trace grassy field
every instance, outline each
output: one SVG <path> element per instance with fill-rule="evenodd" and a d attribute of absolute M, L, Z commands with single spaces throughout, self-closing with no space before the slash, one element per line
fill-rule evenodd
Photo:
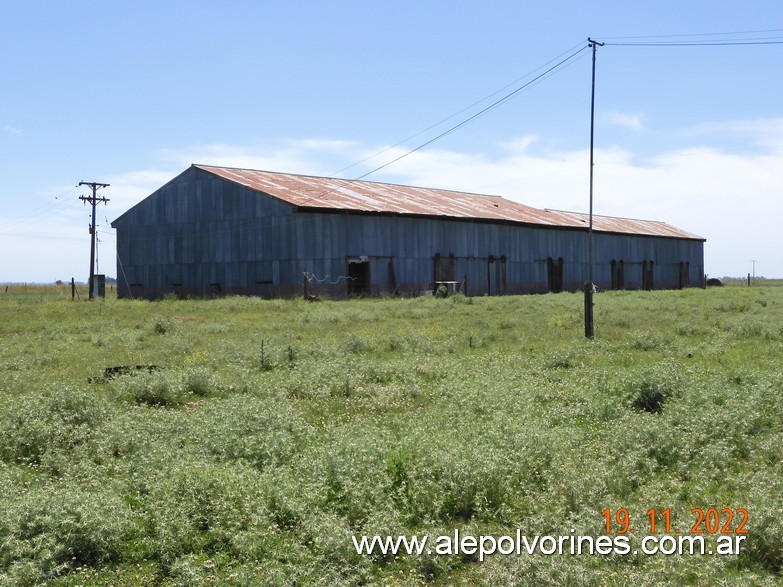
<path fill-rule="evenodd" d="M 429 298 L 315 302 L 242 298 L 146 301 L 70 301 L 70 288 L 12 287 L 0 295 L 0 585 L 554 585 L 780 585 L 783 580 L 783 287 L 735 286 L 663 292 L 607 292 L 596 295 L 595 340 L 583 338 L 582 297 L 577 294 L 488 298 Z M 673 526 L 687 534 L 696 520 L 693 508 L 747 509 L 747 535 L 739 555 L 492 555 L 482 562 L 477 555 L 357 555 L 351 535 L 515 535 L 606 535 L 604 510 L 609 508 L 616 537 L 618 509 L 626 508 L 637 534 L 650 534 L 648 511 L 669 509 Z"/>

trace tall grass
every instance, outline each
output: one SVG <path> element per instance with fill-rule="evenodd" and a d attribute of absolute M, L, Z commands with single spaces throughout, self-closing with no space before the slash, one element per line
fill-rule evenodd
<path fill-rule="evenodd" d="M 375 299 L 319 303 L 234 297 L 211 300 L 73 302 L 58 289 L 12 292 L 0 300 L 0 585 L 427 585 L 616 585 L 670 583 L 686 585 L 777 585 L 783 565 L 783 374 L 783 287 L 734 287 L 664 292 L 607 292 L 596 296 L 596 340 L 582 337 L 580 295 L 569 294 L 496 298 Z M 481 563 L 475 556 L 359 556 L 353 548 L 353 534 L 469 534 L 604 534 L 603 509 L 627 508 L 635 520 L 644 520 L 646 510 L 669 508 L 678 524 L 690 527 L 692 508 L 747 508 L 749 537 L 740 556 L 494 556 Z"/>

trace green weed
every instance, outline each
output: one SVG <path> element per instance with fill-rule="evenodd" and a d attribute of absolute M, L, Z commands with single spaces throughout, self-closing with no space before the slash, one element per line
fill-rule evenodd
<path fill-rule="evenodd" d="M 319 303 L 235 297 L 203 300 L 72 302 L 59 291 L 10 292 L 0 303 L 0 585 L 477 585 L 646 585 L 664 581 L 680 585 L 775 585 L 782 567 L 783 379 L 780 375 L 783 287 L 736 287 L 666 292 L 602 292 L 596 296 L 596 338 L 588 341 L 582 331 L 583 297 L 577 294 L 508 297 L 377 299 Z M 642 532 L 648 509 L 669 507 L 679 528 L 692 523 L 691 508 L 747 508 L 749 516 L 747 545 L 739 556 L 494 556 L 480 563 L 475 556 L 357 555 L 352 535 L 475 534 L 605 534 L 603 509 L 627 508 Z M 99 384 L 105 368 L 124 365 L 132 367 Z"/>

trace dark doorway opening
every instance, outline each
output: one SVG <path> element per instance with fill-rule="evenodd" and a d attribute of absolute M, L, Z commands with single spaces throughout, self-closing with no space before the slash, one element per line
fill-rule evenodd
<path fill-rule="evenodd" d="M 447 256 L 442 256 L 439 254 L 435 254 L 433 258 L 434 262 L 434 276 L 435 288 L 438 282 L 449 282 L 455 280 L 455 257 L 452 253 Z"/>
<path fill-rule="evenodd" d="M 370 295 L 370 263 L 366 258 L 358 257 L 358 258 L 348 258 L 348 280 L 347 284 L 349 296 L 366 296 Z"/>
<path fill-rule="evenodd" d="M 387 267 L 388 275 L 388 288 L 392 295 L 398 295 L 398 286 L 394 264 L 393 259 L 389 259 Z"/>
<path fill-rule="evenodd" d="M 617 290 L 621 290 L 625 288 L 624 273 L 624 262 L 621 260 L 612 260 L 611 263 L 612 289 Z"/>
<path fill-rule="evenodd" d="M 689 262 L 679 262 L 679 288 L 681 289 L 689 287 Z"/>
<path fill-rule="evenodd" d="M 507 287 L 506 266 L 506 259 L 505 255 L 498 257 L 491 255 L 487 258 L 487 295 L 505 295 Z"/>
<path fill-rule="evenodd" d="M 550 257 L 547 259 L 548 291 L 551 293 L 559 293 L 563 291 L 563 258 L 554 259 Z"/>
<path fill-rule="evenodd" d="M 642 266 L 642 288 L 647 291 L 654 289 L 654 285 L 653 270 L 654 265 L 653 261 L 643 261 Z"/>

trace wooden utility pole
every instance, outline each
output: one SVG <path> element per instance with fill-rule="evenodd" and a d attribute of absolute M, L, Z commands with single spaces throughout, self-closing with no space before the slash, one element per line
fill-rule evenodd
<path fill-rule="evenodd" d="M 588 255 L 588 278 L 585 284 L 584 298 L 585 314 L 585 336 L 590 339 L 594 338 L 593 305 L 593 295 L 594 291 L 593 274 L 593 172 L 594 162 L 593 158 L 594 142 L 595 82 L 596 60 L 596 47 L 604 45 L 588 38 L 589 45 L 592 49 L 592 69 L 591 102 L 590 143 L 589 197 Z"/>
<path fill-rule="evenodd" d="M 92 196 L 79 196 L 79 199 L 86 203 L 89 202 L 92 207 L 92 216 L 91 225 L 89 230 L 91 237 L 91 250 L 90 259 L 89 282 L 88 288 L 89 292 L 89 299 L 92 300 L 94 296 L 95 264 L 96 242 L 96 206 L 98 202 L 107 203 L 109 200 L 104 197 L 97 197 L 97 190 L 104 187 L 109 187 L 110 184 L 80 181 L 79 186 L 88 185 L 92 191 Z"/>

